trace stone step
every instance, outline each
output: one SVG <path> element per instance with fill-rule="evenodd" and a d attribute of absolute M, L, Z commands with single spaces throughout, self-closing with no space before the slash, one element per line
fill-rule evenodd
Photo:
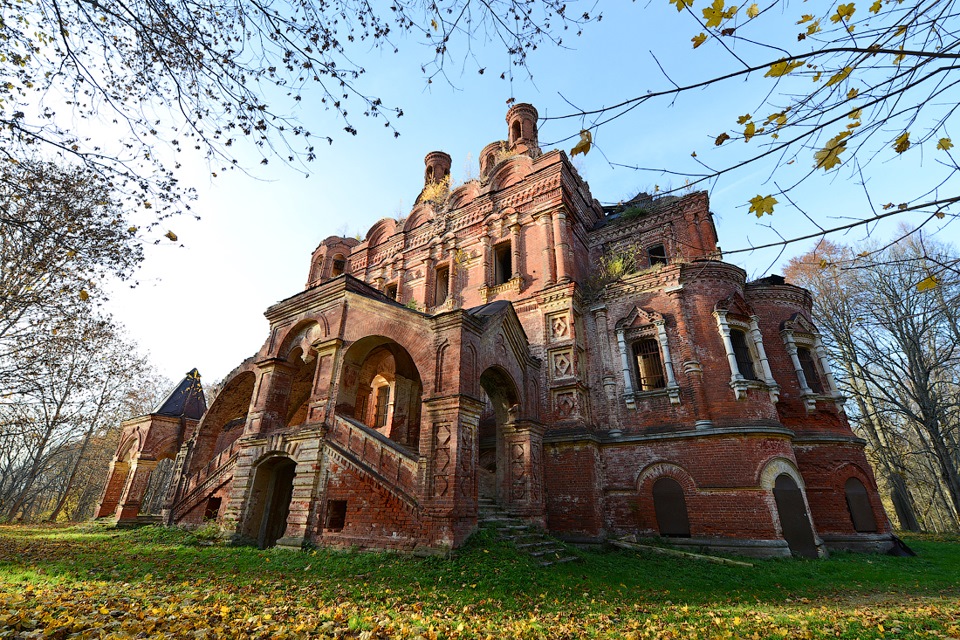
<path fill-rule="evenodd" d="M 529 552 L 530 557 L 541 557 L 546 556 L 552 554 L 558 554 L 564 551 L 561 547 L 552 547 L 545 549 L 541 549 L 534 551 Z"/>
<path fill-rule="evenodd" d="M 545 561 L 539 563 L 541 567 L 545 567 L 572 562 L 576 562 L 580 560 L 580 558 L 575 556 L 565 556 L 555 560 Z"/>
<path fill-rule="evenodd" d="M 541 540 L 534 542 L 515 544 L 514 546 L 519 549 L 529 549 L 534 550 L 538 547 L 550 546 L 554 545 L 554 541 L 545 539 L 544 540 L 541 535 Z"/>

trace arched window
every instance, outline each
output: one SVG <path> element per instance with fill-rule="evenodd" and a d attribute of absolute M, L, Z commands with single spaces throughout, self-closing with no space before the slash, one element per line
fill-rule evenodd
<path fill-rule="evenodd" d="M 345 271 L 346 260 L 343 254 L 337 253 L 332 258 L 331 277 L 336 277 L 343 274 Z"/>
<path fill-rule="evenodd" d="M 823 394 L 823 386 L 820 378 L 819 373 L 810 350 L 805 347 L 797 347 L 797 356 L 809 389 L 817 394 Z"/>
<path fill-rule="evenodd" d="M 874 533 L 878 530 L 876 521 L 866 488 L 859 479 L 852 477 L 845 482 L 845 492 L 847 505 L 855 531 L 863 533 Z"/>
<path fill-rule="evenodd" d="M 654 338 L 646 338 L 633 343 L 633 352 L 637 384 L 639 391 L 648 391 L 665 388 L 666 382 L 659 342 Z"/>
<path fill-rule="evenodd" d="M 513 121 L 511 132 L 511 142 L 514 143 L 518 142 L 522 136 L 522 127 L 520 119 Z"/>
<path fill-rule="evenodd" d="M 747 337 L 745 332 L 741 330 L 732 328 L 730 331 L 730 337 L 740 375 L 745 379 L 750 380 L 759 380 L 756 370 L 754 359 L 747 341 Z"/>
<path fill-rule="evenodd" d="M 677 481 L 668 477 L 662 477 L 655 482 L 652 489 L 656 516 L 660 535 L 667 537 L 690 537 L 690 527 L 683 489 Z"/>

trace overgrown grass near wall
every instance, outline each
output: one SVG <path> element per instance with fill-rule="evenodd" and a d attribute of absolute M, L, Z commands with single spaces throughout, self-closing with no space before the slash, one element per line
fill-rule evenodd
<path fill-rule="evenodd" d="M 317 551 L 303 552 L 208 546 L 187 532 L 151 527 L 134 530 L 0 527 L 0 637 L 188 637 L 497 638 L 960 638 L 960 541 L 956 538 L 909 538 L 919 558 L 836 554 L 828 560 L 756 560 L 753 567 L 730 566 L 616 550 L 581 551 L 582 562 L 544 568 L 483 531 L 452 558 L 418 558 L 377 553 Z"/>

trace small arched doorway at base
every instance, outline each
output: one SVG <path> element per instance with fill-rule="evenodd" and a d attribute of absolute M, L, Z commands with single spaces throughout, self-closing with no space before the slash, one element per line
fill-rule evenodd
<path fill-rule="evenodd" d="M 256 539 L 258 548 L 268 548 L 274 546 L 283 535 L 286 528 L 293 488 L 293 482 L 296 472 L 296 464 L 292 459 L 285 457 L 276 457 L 262 463 L 258 466 L 254 480 L 250 501 L 252 507 L 245 531 L 248 536 Z"/>
<path fill-rule="evenodd" d="M 480 416 L 478 432 L 478 458 L 479 494 L 481 498 L 491 499 L 504 505 L 510 501 L 510 490 L 507 486 L 509 470 L 506 447 L 503 436 L 503 429 L 519 412 L 519 394 L 516 386 L 508 373 L 499 367 L 494 366 L 485 370 L 480 377 L 480 383 L 484 405 Z"/>
<path fill-rule="evenodd" d="M 782 534 L 789 546 L 791 553 L 796 556 L 811 558 L 818 558 L 818 553 L 813 531 L 802 492 L 794 479 L 785 472 L 776 477 L 773 492 L 781 525 Z"/>

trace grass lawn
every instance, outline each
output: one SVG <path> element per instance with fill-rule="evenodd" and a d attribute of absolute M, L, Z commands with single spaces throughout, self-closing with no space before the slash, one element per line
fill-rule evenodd
<path fill-rule="evenodd" d="M 131 530 L 60 527 L 0 526 L 0 638 L 246 637 L 269 638 L 332 637 L 359 638 L 784 638 L 960 638 L 960 538 L 909 537 L 908 542 L 920 556 L 913 559 L 836 553 L 828 560 L 756 560 L 753 567 L 730 566 L 617 550 L 581 551 L 582 562 L 543 568 L 484 530 L 451 559 L 418 558 L 379 553 L 318 551 L 304 552 L 204 546 L 190 533 L 153 527 Z"/>

